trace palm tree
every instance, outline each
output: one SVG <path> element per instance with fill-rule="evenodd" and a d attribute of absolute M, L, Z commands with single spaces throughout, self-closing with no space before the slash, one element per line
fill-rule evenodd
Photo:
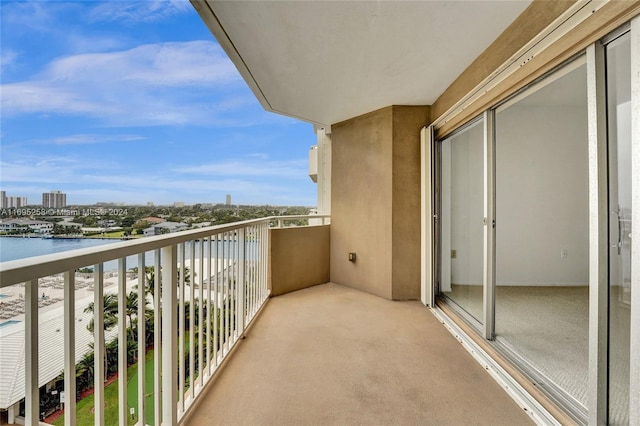
<path fill-rule="evenodd" d="M 103 328 L 105 332 L 114 328 L 117 324 L 118 304 L 117 295 L 109 293 L 104 296 L 103 301 Z M 104 371 L 106 377 L 102 378 L 106 381 L 108 374 L 108 358 L 105 352 L 104 361 Z M 93 301 L 84 309 L 84 313 L 94 313 L 95 306 Z M 94 333 L 94 318 L 91 318 L 86 327 L 89 332 Z M 103 334 L 103 340 L 102 344 L 105 348 L 105 338 Z"/>

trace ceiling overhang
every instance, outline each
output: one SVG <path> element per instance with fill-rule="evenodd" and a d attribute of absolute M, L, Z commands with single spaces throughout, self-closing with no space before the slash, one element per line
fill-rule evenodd
<path fill-rule="evenodd" d="M 193 5 L 265 109 L 322 126 L 330 125 L 390 105 L 431 105 L 438 97 L 507 27 L 529 5 L 530 1 L 228 1 L 192 0 Z"/>

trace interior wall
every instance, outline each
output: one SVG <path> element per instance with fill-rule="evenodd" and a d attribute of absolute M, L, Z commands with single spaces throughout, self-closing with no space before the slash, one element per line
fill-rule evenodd
<path fill-rule="evenodd" d="M 331 257 L 331 281 L 390 299 L 403 300 L 420 298 L 420 130 L 429 120 L 429 108 L 425 106 L 391 106 L 332 126 Z M 356 262 L 350 262 L 348 256 L 350 252 L 356 253 Z"/>
<path fill-rule="evenodd" d="M 520 106 L 516 105 L 498 113 L 496 119 L 496 285 L 587 285 L 589 280 L 588 152 L 586 106 Z M 566 251 L 566 257 L 561 256 L 562 251 Z"/>

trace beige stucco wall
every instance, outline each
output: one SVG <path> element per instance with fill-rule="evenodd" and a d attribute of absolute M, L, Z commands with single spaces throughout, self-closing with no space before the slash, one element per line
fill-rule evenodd
<path fill-rule="evenodd" d="M 330 239 L 330 225 L 295 227 L 270 229 L 270 270 L 269 279 L 272 297 L 320 284 L 328 282 L 330 278 L 329 249 Z"/>
<path fill-rule="evenodd" d="M 420 219 L 420 170 L 419 155 L 420 129 L 429 121 L 429 108 L 412 106 L 390 106 L 332 126 L 332 182 L 331 281 L 365 291 L 389 299 L 418 299 L 419 293 L 420 261 L 419 257 Z M 355 263 L 348 261 L 348 252 L 354 252 L 358 255 Z"/>
<path fill-rule="evenodd" d="M 429 107 L 415 107 L 393 106 L 393 158 L 392 255 L 392 300 L 420 299 L 420 229 L 421 221 L 420 212 L 421 204 L 420 181 L 420 130 L 429 120 Z"/>

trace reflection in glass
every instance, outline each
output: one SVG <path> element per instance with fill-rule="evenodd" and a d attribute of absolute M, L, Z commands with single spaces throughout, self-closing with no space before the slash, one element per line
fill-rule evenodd
<path fill-rule="evenodd" d="M 629 372 L 630 330 L 631 270 L 631 186 L 632 182 L 631 169 L 631 108 L 630 39 L 628 34 L 610 43 L 606 49 L 608 110 L 609 184 L 609 209 L 610 213 L 609 246 L 610 282 L 609 307 L 609 424 L 620 425 L 629 423 Z"/>
<path fill-rule="evenodd" d="M 499 109 L 496 115 L 496 339 L 514 353 L 535 373 L 538 386 L 552 389 L 563 396 L 584 413 L 587 401 L 588 355 L 589 218 L 588 213 L 588 147 L 586 66 L 583 61 L 573 63 L 546 79 L 539 85 Z"/>
<path fill-rule="evenodd" d="M 441 228 L 442 254 L 440 280 L 440 292 L 477 320 L 483 322 L 482 306 L 483 296 L 482 286 L 483 278 L 483 150 L 484 139 L 483 121 L 478 121 L 462 131 L 443 141 L 441 145 Z"/>

